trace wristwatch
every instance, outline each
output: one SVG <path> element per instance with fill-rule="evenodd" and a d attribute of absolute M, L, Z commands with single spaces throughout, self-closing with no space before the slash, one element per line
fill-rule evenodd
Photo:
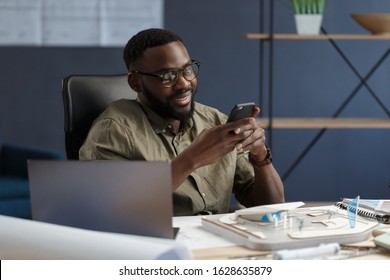
<path fill-rule="evenodd" d="M 251 164 L 257 167 L 260 167 L 271 164 L 272 162 L 272 154 L 270 149 L 269 146 L 265 145 L 267 152 L 266 158 L 264 160 L 260 161 L 256 159 L 253 158 L 251 153 L 249 153 L 249 160 Z"/>

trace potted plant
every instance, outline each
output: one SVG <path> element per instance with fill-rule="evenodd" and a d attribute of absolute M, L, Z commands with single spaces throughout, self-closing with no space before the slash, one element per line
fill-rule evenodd
<path fill-rule="evenodd" d="M 291 1 L 295 15 L 295 20 L 298 34 L 319 34 L 321 26 L 326 0 L 291 0 Z"/>

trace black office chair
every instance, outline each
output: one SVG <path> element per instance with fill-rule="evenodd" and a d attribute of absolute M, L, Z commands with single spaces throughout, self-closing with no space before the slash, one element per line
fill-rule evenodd
<path fill-rule="evenodd" d="M 130 87 L 127 82 L 127 74 L 121 75 L 73 75 L 65 77 L 62 82 L 62 91 L 64 107 L 64 120 L 65 142 L 66 155 L 68 159 L 79 159 L 79 150 L 84 141 L 93 122 L 105 109 L 113 101 L 124 98 L 129 99 L 135 99 L 137 95 Z"/>

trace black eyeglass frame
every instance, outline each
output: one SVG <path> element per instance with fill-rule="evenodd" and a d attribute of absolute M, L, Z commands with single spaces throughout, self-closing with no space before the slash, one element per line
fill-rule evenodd
<path fill-rule="evenodd" d="M 148 73 L 136 70 L 130 72 L 130 74 L 133 73 L 145 75 L 157 78 L 159 78 L 163 86 L 168 88 L 171 87 L 176 84 L 177 81 L 180 73 L 182 74 L 184 78 L 188 81 L 190 81 L 194 80 L 197 76 L 199 72 L 200 64 L 200 62 L 195 60 L 191 59 L 191 63 L 186 65 L 183 67 L 179 69 L 174 69 L 165 71 L 158 73 Z M 183 72 L 183 71 L 191 65 L 192 69 L 194 64 L 197 65 L 197 70 L 196 74 L 194 71 L 194 77 L 190 79 L 189 80 Z M 166 85 L 168 84 L 164 84 L 164 75 L 169 72 L 173 72 L 174 73 L 176 77 L 172 84 Z"/>

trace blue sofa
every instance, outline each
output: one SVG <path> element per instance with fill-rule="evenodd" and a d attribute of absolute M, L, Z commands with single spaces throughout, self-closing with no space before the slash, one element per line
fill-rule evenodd
<path fill-rule="evenodd" d="M 40 149 L 3 144 L 0 148 L 0 214 L 22 218 L 31 219 L 31 206 L 29 192 L 27 165 L 27 159 L 50 159 L 61 160 L 65 158 L 61 153 Z"/>

